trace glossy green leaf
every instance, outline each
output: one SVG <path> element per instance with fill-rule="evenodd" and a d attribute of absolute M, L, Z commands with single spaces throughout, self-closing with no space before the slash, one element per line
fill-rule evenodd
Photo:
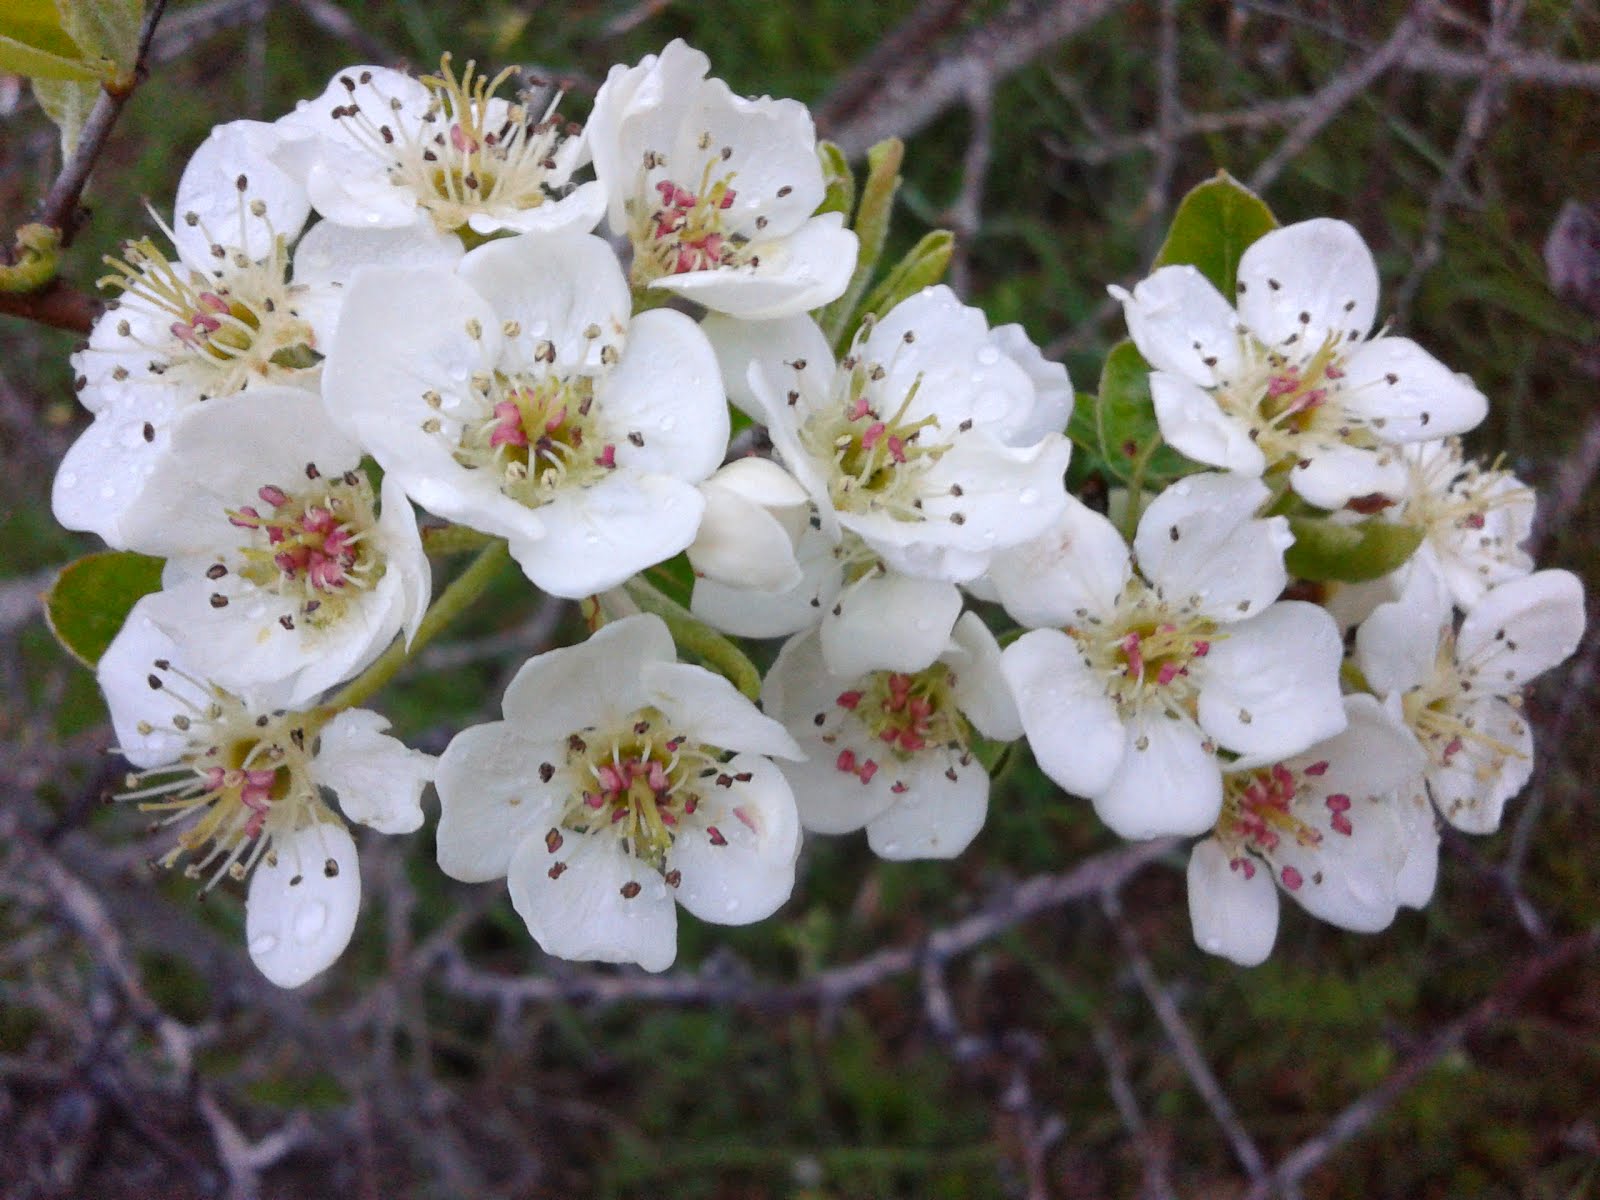
<path fill-rule="evenodd" d="M 1363 582 L 1380 578 L 1405 563 L 1421 543 L 1425 532 L 1420 528 L 1374 519 L 1352 524 L 1342 524 L 1323 517 L 1290 517 L 1289 522 L 1296 541 L 1285 554 L 1285 563 L 1292 576 L 1315 581 Z"/>
<path fill-rule="evenodd" d="M 163 559 L 127 552 L 104 552 L 89 555 L 63 568 L 45 599 L 45 613 L 49 626 L 62 646 L 92 670 L 124 623 L 136 600 L 160 588 Z"/>
<path fill-rule="evenodd" d="M 86 55 L 102 57 L 111 63 L 119 80 L 130 79 L 137 60 L 138 44 L 144 8 L 143 0 L 56 0 L 63 29 Z"/>
<path fill-rule="evenodd" d="M 0 69 L 32 78 L 98 80 L 102 65 L 88 59 L 63 24 L 62 14 L 53 0 L 6 0 L 0 7 Z"/>
<path fill-rule="evenodd" d="M 1102 371 L 1095 414 L 1099 448 L 1108 470 L 1120 479 L 1131 482 L 1136 476 L 1147 486 L 1195 471 L 1196 465 L 1162 443 L 1148 383 L 1150 368 L 1131 341 L 1124 340 L 1112 348 Z"/>
<path fill-rule="evenodd" d="M 1154 261 L 1153 267 L 1181 264 L 1195 265 L 1230 301 L 1235 293 L 1238 264 L 1246 248 L 1279 224 L 1269 208 L 1257 195 L 1222 171 L 1217 176 L 1193 188 L 1181 201 L 1166 238 Z"/>

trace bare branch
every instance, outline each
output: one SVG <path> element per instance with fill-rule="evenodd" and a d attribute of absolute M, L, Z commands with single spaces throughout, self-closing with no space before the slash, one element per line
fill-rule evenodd
<path fill-rule="evenodd" d="M 1154 1011 L 1185 1073 L 1226 1137 L 1238 1161 L 1252 1181 L 1258 1184 L 1267 1180 L 1266 1164 L 1204 1056 L 1196 1039 L 1171 996 L 1158 980 L 1133 931 L 1123 916 L 1119 901 L 1109 889 L 1101 903 L 1121 943 L 1135 979 Z"/>
<path fill-rule="evenodd" d="M 1082 31 L 1118 6 L 1119 0 L 1017 0 L 988 23 L 964 35 L 948 53 L 936 57 L 924 54 L 906 55 L 891 69 L 880 74 L 873 98 L 848 115 L 831 118 L 831 98 L 818 105 L 819 127 L 852 158 L 859 157 L 872 145 L 890 136 L 908 137 L 926 126 L 943 110 L 966 99 L 969 80 L 976 69 L 994 86 L 1057 44 Z"/>
<path fill-rule="evenodd" d="M 1401 1096 L 1417 1084 L 1434 1065 L 1479 1030 L 1514 1010 L 1524 997 L 1550 974 L 1594 952 L 1600 945 L 1600 927 L 1566 939 L 1524 962 L 1478 1004 L 1429 1038 L 1422 1048 L 1369 1092 L 1343 1110 L 1322 1132 L 1300 1145 L 1283 1160 L 1269 1178 L 1257 1180 L 1245 1200 L 1265 1200 L 1274 1191 L 1293 1187 L 1341 1146 L 1361 1134 Z"/>
<path fill-rule="evenodd" d="M 16 293 L 0 291 L 0 312 L 54 328 L 87 335 L 100 312 L 100 305 L 93 297 L 57 279 L 36 291 Z"/>
<path fill-rule="evenodd" d="M 1249 186 L 1259 192 L 1270 186 L 1289 163 L 1302 152 L 1329 123 L 1376 80 L 1402 58 L 1407 48 L 1426 32 L 1442 0 L 1419 0 L 1381 46 L 1331 81 L 1315 94 L 1299 123 L 1269 157 L 1259 165 L 1249 180 Z"/>
<path fill-rule="evenodd" d="M 436 954 L 445 967 L 441 977 L 443 987 L 456 994 L 505 1005 L 563 1002 L 602 1006 L 639 1001 L 660 1004 L 734 1004 L 770 1011 L 812 1006 L 834 1007 L 867 989 L 920 968 L 928 958 L 941 963 L 990 940 L 1036 914 L 1116 888 L 1144 866 L 1166 854 L 1176 843 L 1172 838 L 1109 850 L 1087 859 L 1066 873 L 1036 876 L 1007 889 L 973 915 L 935 932 L 919 945 L 890 947 L 794 983 L 764 983 L 716 967 L 698 974 L 682 972 L 658 975 L 588 971 L 535 976 L 505 977 L 482 972 L 465 961 L 452 943 L 438 946 Z"/>

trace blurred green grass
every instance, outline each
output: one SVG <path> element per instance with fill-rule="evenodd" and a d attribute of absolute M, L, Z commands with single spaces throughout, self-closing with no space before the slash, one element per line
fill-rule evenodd
<path fill-rule="evenodd" d="M 482 1147 L 518 1144 L 495 1123 L 512 1122 L 539 1144 L 554 1195 L 721 1197 L 996 1197 L 1020 1194 L 1015 1135 L 993 1064 L 956 1065 L 924 1024 L 911 982 L 876 987 L 842 1013 L 781 1015 L 626 1006 L 595 1015 L 561 1006 L 521 1014 L 509 1055 L 487 1014 L 430 997 L 436 1078 L 462 1114 L 481 1114 Z M 1433 906 L 1372 939 L 1341 934 L 1288 909 L 1273 962 L 1249 973 L 1203 957 L 1190 943 L 1179 860 L 1143 872 L 1124 901 L 1159 973 L 1173 982 L 1244 1122 L 1272 1156 L 1314 1134 L 1436 1027 L 1484 995 L 1529 947 L 1500 893 L 1448 853 Z M 1596 384 L 1575 366 L 1595 324 L 1550 294 L 1538 251 L 1562 201 L 1600 198 L 1600 108 L 1593 93 L 1513 87 L 1467 177 L 1468 201 L 1447 208 L 1442 258 L 1420 288 L 1405 330 L 1478 382 L 1495 406 L 1473 443 L 1542 483 L 1594 413 Z M 1153 160 L 1142 151 L 1093 165 L 1057 151 L 1090 143 L 1082 111 L 1120 134 L 1155 122 L 1155 3 L 1136 3 L 1009 81 L 995 97 L 993 159 L 970 259 L 973 300 L 1046 343 L 1081 330 L 1112 281 L 1138 277 L 1163 223 L 1145 202 Z M 1600 1072 L 1600 979 L 1575 969 L 1445 1060 L 1368 1132 L 1307 1180 L 1311 1198 L 1593 1195 Z M 1062 1114 L 1067 1128 L 1049 1162 L 1066 1195 L 1131 1195 L 1141 1177 L 1090 1035 L 1103 1022 L 1130 1046 L 1130 1077 L 1183 1195 L 1237 1195 L 1237 1172 L 1221 1135 L 1182 1076 L 1143 1001 L 1116 969 L 1115 940 L 1099 915 L 1076 907 L 1035 921 L 965 959 L 950 983 L 959 1015 L 975 1032 L 1031 1031 L 1040 1050 L 1031 1070 L 1038 1105 Z M 705 50 L 735 89 L 816 100 L 914 6 L 910 3 L 672 4 L 619 38 L 604 31 L 629 6 L 589 1 L 558 9 L 405 0 L 354 14 L 367 32 L 423 68 L 447 46 L 459 61 L 522 62 L 592 80 L 679 35 Z M 680 961 L 691 967 L 727 948 L 759 972 L 783 977 L 912 939 L 966 911 L 1001 878 L 1065 866 L 1111 841 L 1024 762 L 1008 778 L 975 849 L 953 864 L 878 864 L 858 839 L 813 839 L 797 895 L 774 923 L 732 931 L 683 920 Z M 84 285 L 122 238 L 149 230 L 142 204 L 169 205 L 180 165 L 214 122 L 243 114 L 256 95 L 265 118 L 318 91 L 350 54 L 288 5 L 265 20 L 265 72 L 252 76 L 243 32 L 224 33 L 155 73 L 126 114 L 93 189 L 94 218 L 65 272 Z M 1472 82 L 1400 73 L 1371 88 L 1299 156 L 1266 197 L 1284 221 L 1331 214 L 1353 220 L 1377 250 L 1390 297 L 1424 236 L 1429 199 L 1451 154 Z M 1225 2 L 1182 5 L 1182 101 L 1193 112 L 1304 94 L 1338 70 L 1350 52 L 1322 28 L 1341 21 L 1358 37 L 1383 37 L 1403 7 L 1388 0 L 1363 7 L 1305 2 L 1288 21 Z M 65 360 L 72 338 L 1 321 L 0 372 L 43 420 L 27 438 L 8 434 L 0 483 L 0 578 L 29 575 L 92 546 L 55 528 L 47 510 L 52 465 L 77 422 Z M 1530 894 L 1560 933 L 1600 920 L 1592 691 L 1567 745 L 1540 747 L 1553 760 L 1526 877 Z M 262 1017 L 207 1050 L 206 1074 L 260 1115 L 340 1106 L 348 1096 L 308 1049 L 262 1057 L 245 1035 L 271 1036 Z M 23 688 L 0 699 L 0 733 L 18 737 L 29 712 L 50 711 L 56 738 L 74 737 L 101 719 L 93 684 L 33 625 L 13 653 Z M 957 110 L 912 139 L 894 244 L 902 248 L 943 221 L 958 192 L 971 120 Z M 435 740 L 495 709 L 506 672 L 491 662 L 428 678 L 409 676 L 381 704 L 406 735 Z M 1184 141 L 1174 168 L 1174 194 L 1223 166 L 1245 177 L 1283 135 L 1279 127 Z M 1533 3 L 1523 36 L 1570 60 L 1600 59 L 1600 19 L 1591 3 Z M 178 946 L 142 960 L 152 998 L 185 1021 L 228 1011 Z M 465 943 L 484 968 L 530 970 L 537 957 L 506 902 Z M 464 893 L 431 871 L 431 837 L 409 848 L 417 938 L 446 922 Z M 1545 561 L 1578 570 L 1594 590 L 1600 533 L 1593 494 L 1555 534 Z M 19 220 L 39 188 L 25 145 L 37 125 L 11 118 L 0 210 Z M 464 637 L 512 628 L 533 611 L 527 591 L 509 580 L 474 610 Z M 348 1000 L 385 969 L 372 906 L 334 991 Z M 43 1016 L 9 997 L 0 1016 L 0 1054 L 20 1053 L 42 1035 Z M 422 1151 L 410 1146 L 384 1172 L 409 1195 L 447 1194 Z M 1082 335 L 1066 358 L 1080 388 L 1094 381 L 1116 324 Z M 138 842 L 140 822 L 121 809 L 92 816 L 104 840 Z M 205 919 L 236 941 L 242 906 L 217 896 Z M 65 810 L 85 785 L 75 774 L 46 784 L 44 803 Z M 998 2 L 970 4 L 960 21 L 975 26 L 1002 10 Z M 1491 863 L 1506 855 L 1506 832 L 1472 847 Z M 1546 687 L 1534 706 L 1548 712 L 1561 697 Z"/>

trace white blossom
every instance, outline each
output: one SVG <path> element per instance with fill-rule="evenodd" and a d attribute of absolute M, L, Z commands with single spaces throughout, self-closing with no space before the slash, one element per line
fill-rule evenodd
<path fill-rule="evenodd" d="M 973 752 L 974 730 L 994 740 L 1011 740 L 1021 735 L 1021 726 L 1000 668 L 1000 649 L 982 620 L 969 611 L 958 620 L 944 651 L 931 666 L 916 672 L 878 671 L 841 677 L 827 669 L 815 630 L 802 633 L 785 644 L 763 685 L 763 708 L 786 726 L 808 757 L 780 765 L 793 788 L 802 824 L 809 831 L 840 834 L 865 827 L 872 850 L 886 859 L 947 858 L 960 854 L 981 829 L 988 809 L 989 776 Z"/>
<path fill-rule="evenodd" d="M 438 270 L 369 268 L 354 279 L 326 370 L 324 397 L 332 411 L 418 504 L 441 516 L 508 539 L 511 552 L 534 583 L 557 596 L 581 597 L 615 586 L 643 568 L 671 557 L 694 541 L 705 503 L 696 485 L 714 472 L 727 448 L 729 418 L 714 354 L 693 320 L 671 310 L 654 310 L 630 319 L 629 292 L 611 249 L 598 238 L 579 234 L 528 234 L 489 243 L 465 256 L 456 275 Z"/>
<path fill-rule="evenodd" d="M 449 236 L 460 254 L 463 236 L 471 242 L 501 232 L 590 232 L 604 212 L 604 189 L 596 182 L 574 185 L 571 177 L 588 159 L 585 138 L 570 131 L 553 104 L 540 111 L 497 95 L 514 72 L 508 68 L 492 78 L 476 72 L 472 62 L 458 78 L 445 54 L 438 73 L 418 79 L 386 67 L 354 65 L 337 72 L 320 97 L 303 103 L 278 124 L 297 135 L 277 156 L 281 166 L 304 183 L 311 203 L 328 222 L 362 232 L 426 226 L 440 236 Z"/>
<path fill-rule="evenodd" d="M 818 308 L 843 294 L 853 271 L 859 243 L 838 212 L 814 216 L 825 190 L 810 113 L 794 100 L 736 97 L 721 79 L 707 78 L 708 58 L 678 40 L 633 67 L 613 66 L 598 94 L 586 129 L 597 175 L 607 192 L 609 226 L 632 244 L 631 284 L 678 294 L 715 310 L 750 319 L 786 316 Z"/>
<path fill-rule="evenodd" d="M 1275 601 L 1287 582 L 1282 553 L 1292 540 L 1285 519 L 1254 516 L 1268 492 L 1260 482 L 1234 475 L 1203 474 L 1176 481 L 1149 505 L 1138 525 L 1133 557 L 1112 524 L 1074 499 L 1053 531 L 997 558 L 989 577 L 1009 613 L 1031 630 L 1005 649 L 1004 664 L 1030 745 L 1041 768 L 1065 790 L 1091 799 L 1101 819 L 1126 838 L 1202 833 L 1216 822 L 1223 800 L 1217 747 L 1253 757 L 1292 755 L 1344 728 L 1337 675 L 1342 649 L 1336 626 L 1324 611 L 1305 602 Z"/>
<path fill-rule="evenodd" d="M 707 506 L 694 542 L 688 547 L 687 555 L 697 577 L 710 578 L 733 589 L 775 594 L 789 591 L 801 585 L 803 576 L 795 548 L 808 523 L 809 497 L 796 480 L 772 461 L 748 456 L 728 463 L 699 486 Z"/>
<path fill-rule="evenodd" d="M 251 395 L 214 400 L 182 414 L 141 498 L 122 517 L 124 546 L 166 557 L 162 590 L 146 602 L 150 619 L 183 644 L 188 662 L 210 681 L 234 691 L 283 684 L 283 704 L 300 705 L 367 666 L 403 630 L 409 641 L 423 617 L 432 587 L 413 511 L 397 481 L 385 479 L 379 500 L 360 465 L 361 450 L 332 427 L 317 396 L 288 389 L 262 389 Z"/>
<path fill-rule="evenodd" d="M 1357 631 L 1356 660 L 1371 690 L 1397 708 L 1427 755 L 1426 783 L 1434 804 L 1449 823 L 1469 833 L 1493 833 L 1499 826 L 1505 803 L 1525 786 L 1533 770 L 1532 732 L 1520 709 L 1522 686 L 1571 655 L 1582 637 L 1585 617 L 1582 583 L 1570 571 L 1545 570 L 1495 585 L 1470 609 L 1457 629 L 1442 584 L 1429 574 L 1415 573 L 1401 599 L 1379 606 Z"/>
<path fill-rule="evenodd" d="M 1488 403 L 1466 378 L 1453 373 L 1412 341 L 1383 333 L 1369 337 L 1377 311 L 1378 274 L 1370 252 L 1355 229 L 1339 220 L 1315 219 L 1272 231 L 1247 248 L 1239 264 L 1237 311 L 1194 266 L 1161 267 L 1130 293 L 1114 286 L 1111 293 L 1123 303 L 1131 338 L 1154 369 L 1149 384 L 1162 436 L 1174 448 L 1196 461 L 1251 475 L 1287 468 L 1294 492 L 1312 504 L 1332 510 L 1358 498 L 1394 493 L 1404 486 L 1405 467 L 1394 446 L 1464 432 L 1481 422 Z"/>
<path fill-rule="evenodd" d="M 454 739 L 441 759 L 437 784 L 442 810 L 438 836 L 439 866 L 454 878 L 477 882 L 507 875 L 513 903 L 542 949 L 562 958 L 638 963 L 649 971 L 665 970 L 676 956 L 676 902 L 707 922 L 742 925 L 769 916 L 791 893 L 800 836 L 793 795 L 771 756 L 794 757 L 801 753 L 790 736 L 721 677 L 678 661 L 664 622 L 648 614 L 608 623 L 583 644 L 535 656 L 516 674 L 503 699 L 505 720 L 466 729 Z"/>
<path fill-rule="evenodd" d="M 1235 763 L 1224 773 L 1222 810 L 1212 836 L 1193 848 L 1188 872 L 1190 913 L 1197 945 L 1246 966 L 1256 965 L 1270 954 L 1277 922 L 1277 885 L 1316 917 L 1350 931 L 1375 932 L 1390 925 L 1403 901 L 1400 878 L 1414 843 L 1427 838 L 1408 818 L 1401 793 L 1421 769 L 1421 758 L 1412 739 L 1371 696 L 1349 696 L 1343 700 L 1348 723 L 1344 731 L 1297 756 L 1268 764 Z"/>
<path fill-rule="evenodd" d="M 121 752 L 138 771 L 128 777 L 124 797 L 159 815 L 157 827 L 176 829 L 176 842 L 160 861 L 166 867 L 189 857 L 184 873 L 211 888 L 225 875 L 241 880 L 252 873 L 247 900 L 246 931 L 249 953 L 262 973 L 279 987 L 297 987 L 325 969 L 341 954 L 353 931 L 361 892 L 355 847 L 342 821 L 322 797 L 332 793 L 346 816 L 388 833 L 414 832 L 423 822 L 419 796 L 433 774 L 434 760 L 383 734 L 388 723 L 375 713 L 353 709 L 334 714 L 280 708 L 271 688 L 244 697 L 224 690 L 191 669 L 180 646 L 151 620 L 149 596 L 137 604 L 97 666 Z"/>

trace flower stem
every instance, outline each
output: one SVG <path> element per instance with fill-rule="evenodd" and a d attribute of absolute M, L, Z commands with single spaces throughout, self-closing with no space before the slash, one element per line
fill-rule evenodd
<path fill-rule="evenodd" d="M 508 547 L 504 539 L 495 539 L 450 583 L 425 614 L 416 635 L 408 645 L 399 638 L 359 676 L 333 697 L 325 707 L 337 710 L 352 707 L 365 701 L 383 686 L 414 656 L 455 619 L 485 590 L 509 559 Z"/>

